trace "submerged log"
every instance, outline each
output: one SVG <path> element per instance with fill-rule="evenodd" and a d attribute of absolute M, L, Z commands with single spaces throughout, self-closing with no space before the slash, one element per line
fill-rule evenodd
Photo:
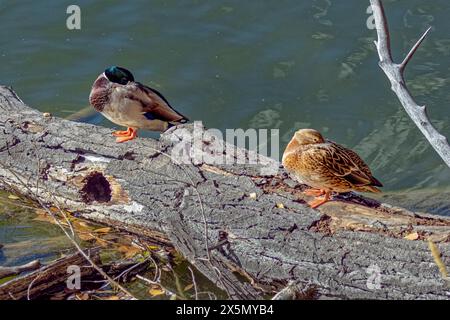
<path fill-rule="evenodd" d="M 28 269 L 22 268 L 20 272 L 31 270 L 30 266 L 33 266 L 34 271 L 24 275 L 19 276 L 0 285 L 0 300 L 22 300 L 49 299 L 47 298 L 61 300 L 66 298 L 74 293 L 97 289 L 105 285 L 108 282 L 88 263 L 80 252 L 76 252 L 62 257 L 42 267 L 39 263 L 33 262 L 28 264 Z M 147 266 L 133 261 L 122 261 L 105 264 L 101 264 L 100 248 L 86 249 L 86 252 L 91 260 L 112 278 L 119 278 L 118 281 L 124 280 L 135 275 L 137 271 L 141 271 Z M 68 283 L 73 286 L 74 282 L 73 277 L 75 274 L 74 266 L 79 268 L 80 281 L 79 288 L 69 288 Z"/>
<path fill-rule="evenodd" d="M 70 274 L 68 271 L 69 266 L 80 266 L 80 277 L 82 281 L 91 276 L 97 273 L 94 268 L 88 266 L 82 255 L 79 252 L 66 256 L 57 260 L 52 263 L 30 273 L 13 279 L 5 283 L 0 286 L 0 300 L 15 300 L 34 299 L 49 296 L 53 293 L 58 292 L 65 291 L 67 278 Z M 99 250 L 94 250 L 89 253 L 93 261 L 100 264 Z"/>
<path fill-rule="evenodd" d="M 0 279 L 8 277 L 13 275 L 17 275 L 24 272 L 29 271 L 35 270 L 39 268 L 40 268 L 41 264 L 39 260 L 34 260 L 30 262 L 19 266 L 7 267 L 0 266 Z"/>
<path fill-rule="evenodd" d="M 51 204 L 55 203 L 83 217 L 127 230 L 166 243 L 171 243 L 200 271 L 235 299 L 259 299 L 275 293 L 293 282 L 304 288 L 314 288 L 316 297 L 345 299 L 448 299 L 450 295 L 448 283 L 443 277 L 427 242 L 434 241 L 441 253 L 441 262 L 447 266 L 450 261 L 450 218 L 412 212 L 352 194 L 345 195 L 314 210 L 305 205 L 307 198 L 301 191 L 305 186 L 296 184 L 280 168 L 278 172 L 263 169 L 280 167 L 275 161 L 242 149 L 232 156 L 226 148 L 226 156 L 233 158 L 243 154 L 247 158 L 258 157 L 259 164 L 213 164 L 194 158 L 179 164 L 180 158 L 173 156 L 187 150 L 194 153 L 207 148 L 209 153 L 223 154 L 221 141 L 202 131 L 200 141 L 180 148 L 180 139 L 197 134 L 191 125 L 176 128 L 162 135 L 160 140 L 140 139 L 124 144 L 116 144 L 110 129 L 61 119 L 41 113 L 26 106 L 10 88 L 0 86 L 0 183 L 2 187 Z"/>

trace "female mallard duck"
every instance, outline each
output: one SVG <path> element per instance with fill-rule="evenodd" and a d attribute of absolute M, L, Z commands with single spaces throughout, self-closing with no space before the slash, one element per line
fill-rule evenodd
<path fill-rule="evenodd" d="M 138 128 L 156 131 L 164 131 L 175 124 L 185 123 L 188 119 L 173 109 L 165 98 L 156 90 L 142 84 L 134 81 L 134 77 L 131 72 L 124 68 L 113 66 L 105 70 L 95 81 L 92 87 L 89 98 L 90 103 L 97 111 L 102 113 L 109 120 L 117 124 L 129 128 L 125 131 L 116 131 L 112 134 L 117 137 L 116 142 L 123 142 L 134 139 L 137 135 Z"/>
<path fill-rule="evenodd" d="M 313 208 L 315 208 L 330 200 L 331 191 L 340 193 L 354 190 L 364 192 L 382 192 L 375 187 L 382 187 L 382 185 L 377 179 L 373 177 L 369 168 L 359 156 L 353 151 L 331 141 L 325 140 L 318 131 L 311 129 L 301 129 L 296 132 L 287 146 L 282 159 L 283 165 L 290 174 L 296 179 L 308 185 L 313 188 L 307 190 L 305 194 L 317 197 L 308 204 Z"/>

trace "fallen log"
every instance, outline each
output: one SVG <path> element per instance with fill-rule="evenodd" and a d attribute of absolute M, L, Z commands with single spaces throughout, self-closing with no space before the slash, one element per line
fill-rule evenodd
<path fill-rule="evenodd" d="M 448 283 L 439 271 L 450 262 L 450 218 L 412 212 L 352 194 L 345 195 L 314 210 L 305 205 L 307 197 L 301 192 L 304 186 L 295 184 L 281 168 L 277 174 L 263 168 L 280 166 L 275 161 L 239 148 L 236 154 L 225 154 L 232 158 L 243 154 L 246 158 L 257 157 L 259 164 L 213 164 L 193 158 L 180 164 L 175 154 L 184 149 L 194 154 L 207 148 L 210 153 L 223 154 L 223 142 L 201 130 L 201 141 L 180 149 L 180 142 L 197 133 L 192 125 L 176 128 L 162 135 L 160 140 L 140 139 L 124 144 L 116 144 L 110 129 L 61 119 L 37 111 L 26 106 L 10 88 L 0 86 L 0 183 L 2 187 L 48 203 L 54 203 L 88 219 L 114 226 L 166 243 L 171 243 L 201 272 L 225 291 L 233 299 L 259 299 L 276 293 L 290 282 L 315 289 L 315 295 L 323 298 L 356 299 L 448 299 L 450 295 Z M 438 267 L 428 245 L 428 240 L 436 243 L 441 255 Z"/>

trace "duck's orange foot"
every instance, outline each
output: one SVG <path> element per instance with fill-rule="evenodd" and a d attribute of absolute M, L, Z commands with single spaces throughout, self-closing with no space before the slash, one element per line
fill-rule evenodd
<path fill-rule="evenodd" d="M 308 189 L 303 192 L 305 195 L 317 197 L 324 195 L 326 192 L 325 190 L 319 189 L 311 188 L 309 189 Z"/>
<path fill-rule="evenodd" d="M 314 209 L 327 202 L 330 200 L 330 193 L 331 192 L 322 190 L 324 195 L 324 197 L 322 198 L 316 198 L 308 203 L 309 206 Z"/>
<path fill-rule="evenodd" d="M 133 129 L 129 128 L 125 131 L 114 131 L 112 134 L 112 135 L 117 137 L 128 136 L 131 134 L 131 130 Z"/>
<path fill-rule="evenodd" d="M 120 143 L 132 140 L 136 138 L 137 136 L 137 130 L 129 127 L 125 134 L 120 134 L 120 135 L 116 132 L 115 132 L 116 134 L 112 133 L 116 136 L 117 136 L 116 142 L 119 143 Z"/>

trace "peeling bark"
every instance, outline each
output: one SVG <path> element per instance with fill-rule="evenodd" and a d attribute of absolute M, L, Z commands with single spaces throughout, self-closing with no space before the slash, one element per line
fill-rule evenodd
<path fill-rule="evenodd" d="M 2 187 L 50 203 L 57 203 L 75 214 L 137 233 L 165 243 L 170 242 L 193 264 L 234 299 L 259 299 L 278 292 L 291 281 L 314 289 L 320 298 L 358 299 L 448 299 L 450 295 L 448 284 L 442 277 L 427 244 L 429 239 L 437 243 L 445 266 L 450 263 L 450 218 L 415 213 L 352 194 L 343 195 L 313 211 L 304 204 L 309 198 L 301 192 L 305 186 L 297 185 L 282 169 L 275 175 L 260 174 L 263 165 L 280 166 L 276 162 L 245 150 L 237 150 L 248 157 L 259 157 L 260 165 L 228 165 L 208 164 L 198 161 L 188 164 L 178 164 L 170 159 L 182 132 L 194 132 L 191 125 L 182 126 L 162 135 L 160 140 L 140 139 L 124 144 L 116 144 L 110 129 L 46 116 L 26 106 L 10 88 L 0 87 L 0 183 Z M 206 147 L 214 152 L 221 143 L 206 133 L 198 148 Z M 412 241 L 403 237 L 416 231 L 419 239 Z M 380 286 L 372 286 L 371 279 L 380 279 Z M 380 271 L 379 278 L 373 278 L 373 270 Z"/>

